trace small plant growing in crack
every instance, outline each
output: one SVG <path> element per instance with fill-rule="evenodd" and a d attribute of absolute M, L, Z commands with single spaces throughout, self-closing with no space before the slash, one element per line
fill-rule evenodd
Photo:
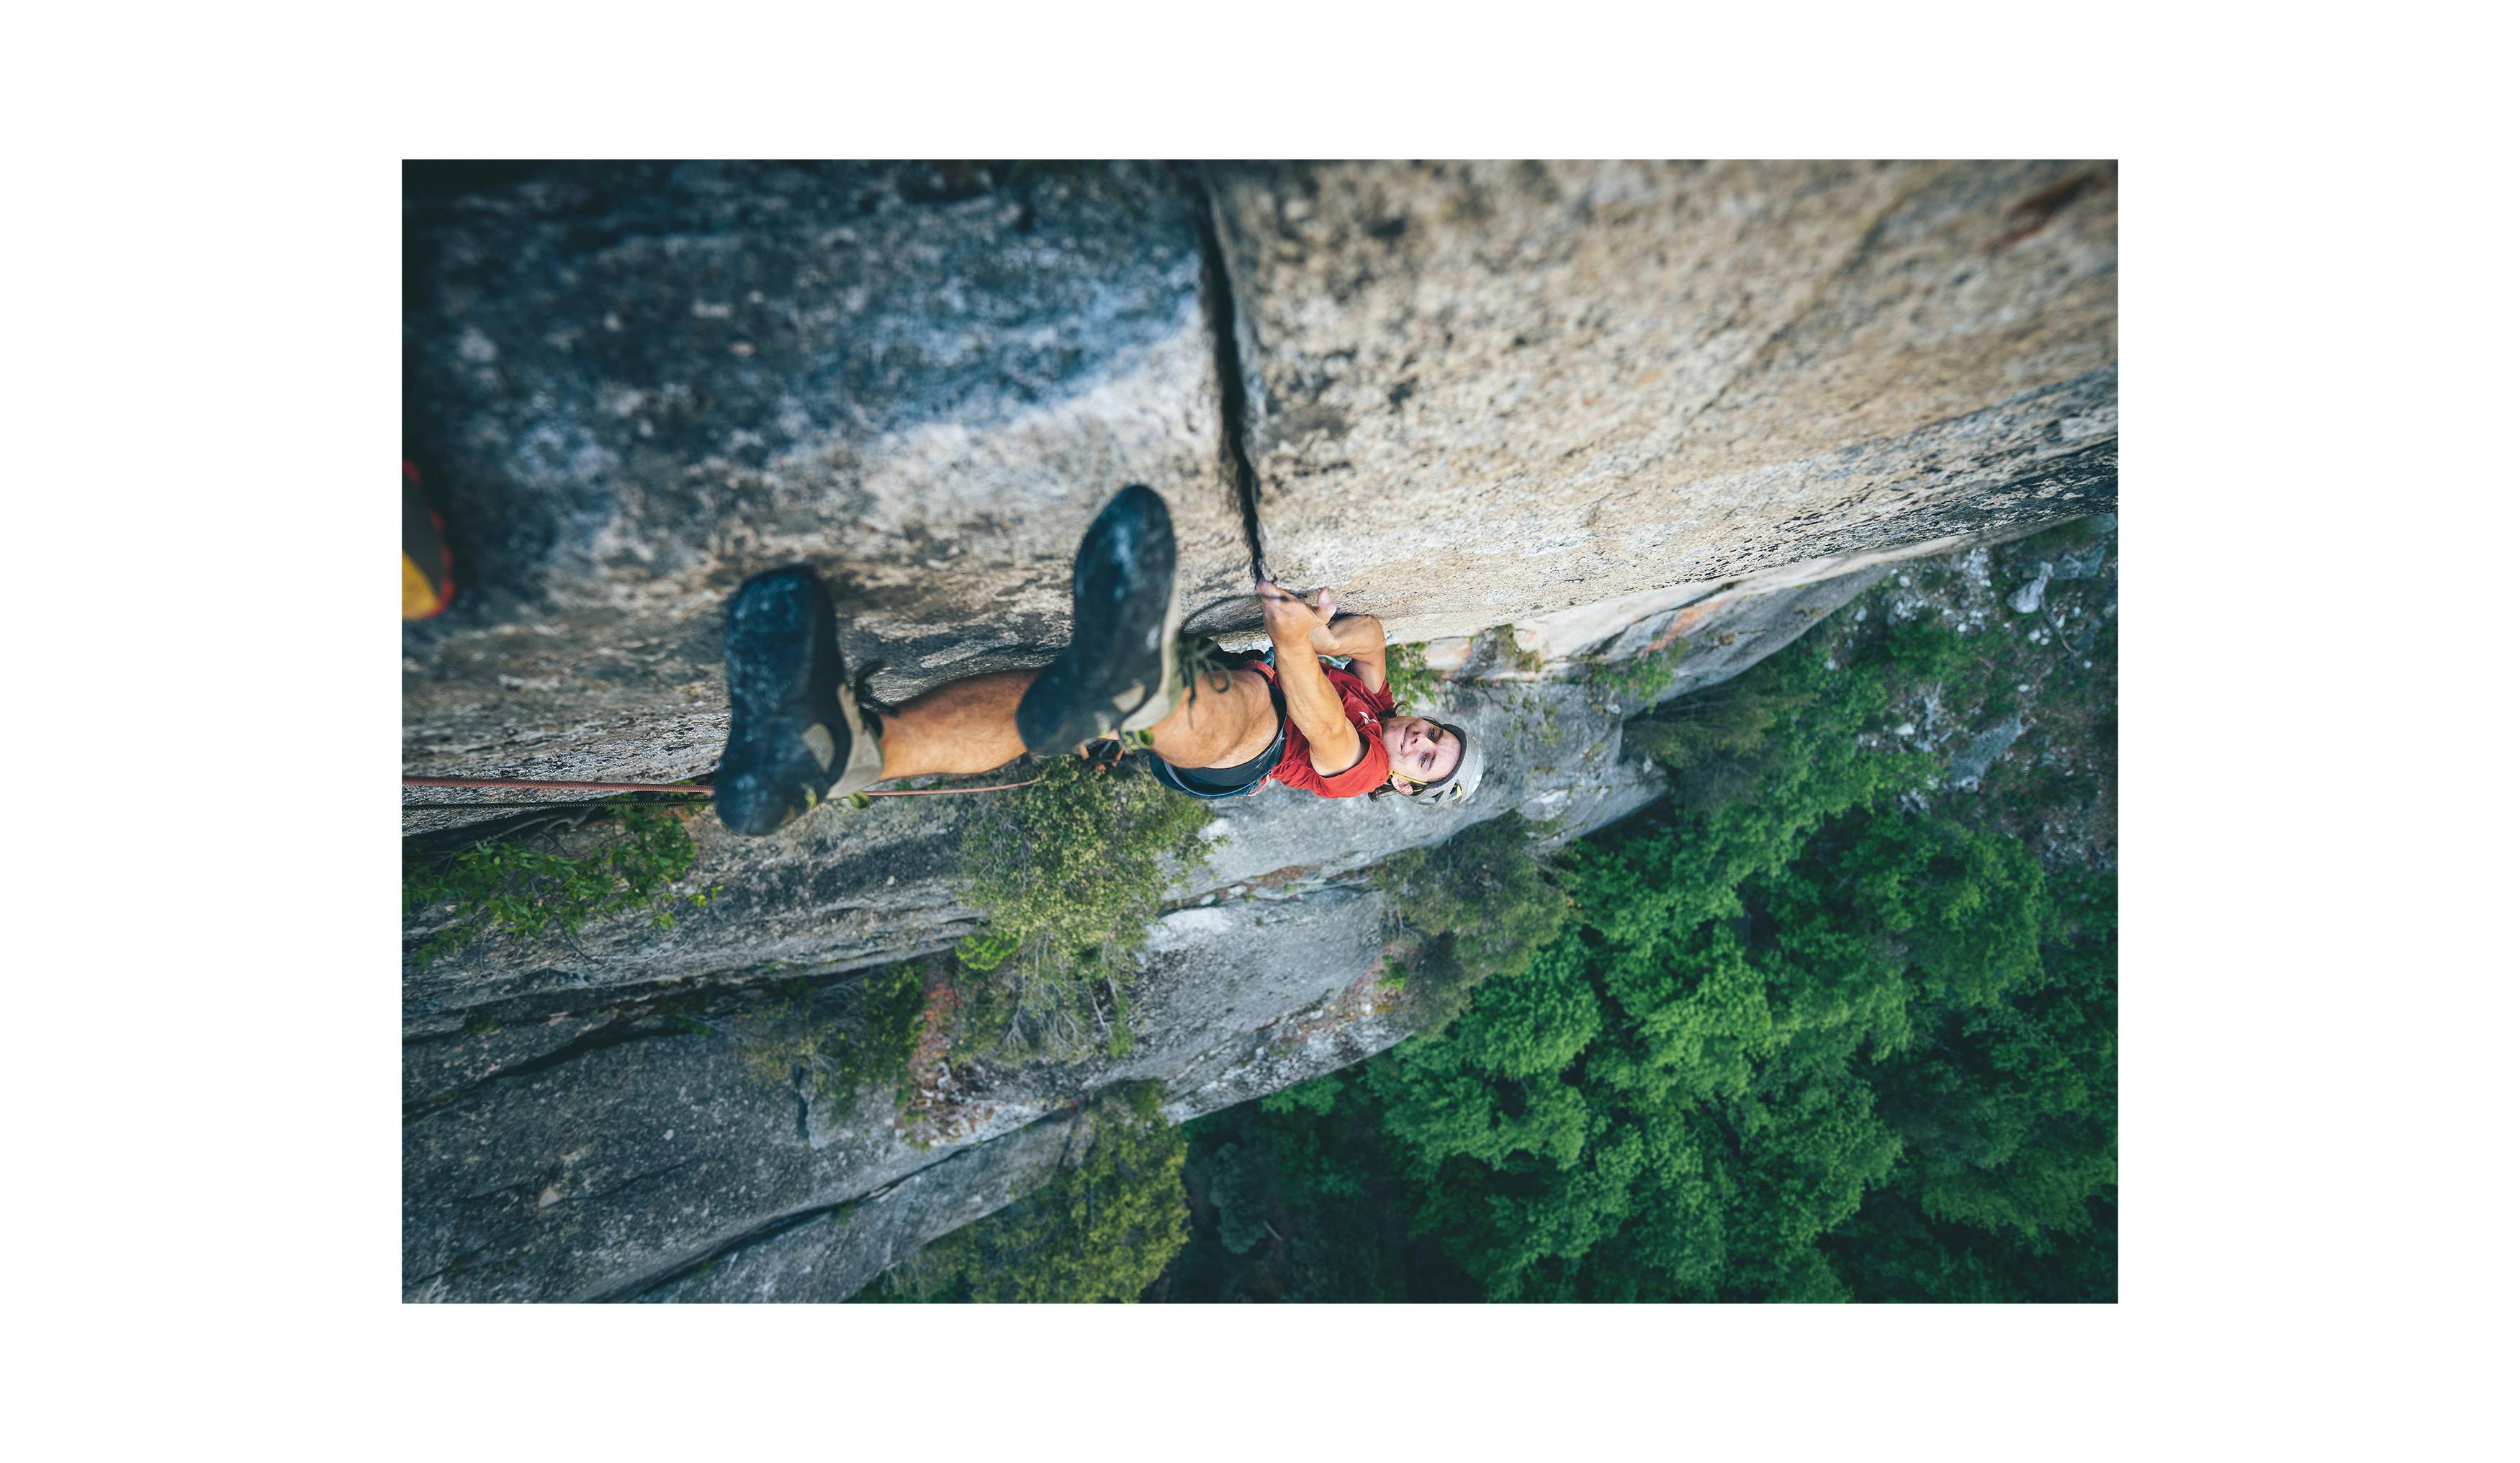
<path fill-rule="evenodd" d="M 676 895 L 671 886 L 689 872 L 697 853 L 682 809 L 633 806 L 575 815 L 566 824 L 542 823 L 457 851 L 406 860 L 402 881 L 406 919 L 434 907 L 443 907 L 444 920 L 412 953 L 421 969 L 489 930 L 525 938 L 570 938 L 599 917 L 622 911 L 646 911 L 656 929 L 671 927 L 678 906 L 705 907 L 715 890 Z M 593 832 L 562 839 L 590 816 L 604 819 Z"/>
<path fill-rule="evenodd" d="M 1405 713 L 1422 715 L 1435 704 L 1436 678 L 1428 665 L 1425 646 L 1421 643 L 1387 645 L 1385 670 L 1386 682 L 1398 709 Z"/>
<path fill-rule="evenodd" d="M 1669 643 L 1622 660 L 1596 659 L 1590 662 L 1586 685 L 1625 710 L 1650 703 L 1671 686 L 1677 675 L 1678 662 L 1690 645 L 1687 639 L 1675 639 Z"/>
<path fill-rule="evenodd" d="M 896 1106 L 911 1098 L 912 1060 L 921 1045 L 932 971 L 926 959 L 894 964 L 859 978 L 829 981 L 790 980 L 723 1022 L 683 1015 L 680 1024 L 730 1038 L 744 1075 L 767 1087 L 794 1090 L 849 1110 L 863 1090 L 890 1088 Z"/>

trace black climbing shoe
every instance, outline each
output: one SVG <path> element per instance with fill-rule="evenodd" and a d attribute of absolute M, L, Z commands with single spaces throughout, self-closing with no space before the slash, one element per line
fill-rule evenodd
<path fill-rule="evenodd" d="M 1097 737 L 1151 728 L 1170 711 L 1178 691 L 1175 642 L 1182 616 L 1175 592 L 1176 549 L 1169 512 L 1160 497 L 1148 487 L 1132 484 L 1104 507 L 1088 529 L 1075 560 L 1073 588 L 1074 623 L 1069 646 L 1029 686 L 1016 710 L 1017 731 L 1027 750 L 1037 755 L 1064 754 Z"/>
<path fill-rule="evenodd" d="M 837 643 L 834 603 L 817 575 L 805 566 L 792 566 L 753 576 L 730 600 L 725 644 L 732 717 L 729 739 L 714 779 L 713 801 L 723 824 L 737 834 L 766 835 L 827 797 L 847 795 L 880 778 L 879 726 L 862 717 L 852 697 Z"/>

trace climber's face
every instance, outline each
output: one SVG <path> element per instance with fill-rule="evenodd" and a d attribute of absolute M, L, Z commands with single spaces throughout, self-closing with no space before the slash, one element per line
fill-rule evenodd
<path fill-rule="evenodd" d="M 1393 769 L 1391 784 L 1403 790 L 1436 781 L 1448 776 L 1458 764 L 1462 750 L 1460 739 L 1434 721 L 1418 717 L 1394 715 L 1381 720 L 1382 735 Z"/>

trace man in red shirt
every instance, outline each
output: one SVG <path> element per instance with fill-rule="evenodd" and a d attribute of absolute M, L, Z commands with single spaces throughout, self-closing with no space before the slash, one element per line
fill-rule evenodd
<path fill-rule="evenodd" d="M 1461 728 L 1396 712 L 1385 675 L 1383 627 L 1373 615 L 1339 616 L 1328 590 L 1308 600 L 1264 581 L 1254 585 L 1273 650 L 1268 658 L 1189 678 L 1180 672 L 1174 545 L 1168 511 L 1152 490 L 1132 485 L 1106 506 L 1089 529 L 1076 559 L 1074 639 L 1050 666 L 951 682 L 879 716 L 858 707 L 837 646 L 835 607 L 818 576 L 800 564 L 755 576 L 731 600 L 726 641 L 732 730 L 714 785 L 723 822 L 736 833 L 767 834 L 822 800 L 893 778 L 991 771 L 1024 753 L 1058 755 L 1115 732 L 1144 732 L 1159 781 L 1201 799 L 1242 795 L 1273 779 L 1328 798 L 1397 792 L 1424 804 L 1459 802 L 1475 788 L 1483 771 L 1478 747 Z M 1324 666 L 1322 656 L 1346 657 L 1345 669 Z"/>

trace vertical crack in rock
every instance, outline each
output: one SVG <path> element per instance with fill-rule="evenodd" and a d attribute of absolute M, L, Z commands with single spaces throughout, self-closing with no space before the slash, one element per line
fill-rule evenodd
<path fill-rule="evenodd" d="M 1260 525 L 1258 476 L 1248 455 L 1245 429 L 1248 412 L 1243 364 L 1238 344 L 1238 318 L 1235 303 L 1233 280 L 1222 247 L 1218 202 L 1203 174 L 1192 172 L 1189 183 L 1199 202 L 1195 210 L 1201 240 L 1202 290 L 1216 360 L 1222 442 L 1220 454 L 1234 480 L 1254 579 L 1270 579 Z"/>

